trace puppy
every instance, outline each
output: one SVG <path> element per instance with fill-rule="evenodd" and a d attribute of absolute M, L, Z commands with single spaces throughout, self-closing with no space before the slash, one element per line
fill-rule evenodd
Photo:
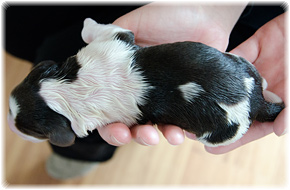
<path fill-rule="evenodd" d="M 247 131 L 254 119 L 261 122 L 273 121 L 284 107 L 284 103 L 271 103 L 264 100 L 262 86 L 263 80 L 253 65 L 241 57 L 227 53 L 223 53 L 213 48 L 200 43 L 192 42 L 180 42 L 142 48 L 134 44 L 134 35 L 131 31 L 112 25 L 101 25 L 90 19 L 86 19 L 82 33 L 83 40 L 89 44 L 72 57 L 61 63 L 56 63 L 52 61 L 44 61 L 38 64 L 21 83 L 13 90 L 9 100 L 10 110 L 8 117 L 10 128 L 22 137 L 35 142 L 48 140 L 53 144 L 60 146 L 69 146 L 73 144 L 76 137 L 85 137 L 90 131 L 114 122 L 121 122 L 129 126 L 136 124 L 144 124 L 150 121 L 155 124 L 171 124 L 176 125 L 189 132 L 196 134 L 198 140 L 208 146 L 218 146 L 230 144 L 241 138 Z"/>

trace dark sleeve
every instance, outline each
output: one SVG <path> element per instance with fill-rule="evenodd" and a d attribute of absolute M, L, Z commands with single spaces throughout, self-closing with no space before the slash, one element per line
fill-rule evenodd
<path fill-rule="evenodd" d="M 267 4 L 263 5 L 259 3 L 249 3 L 248 5 L 243 12 L 240 17 L 233 29 L 230 36 L 229 44 L 227 50 L 228 51 L 232 50 L 233 49 L 253 35 L 259 28 L 268 22 L 286 11 L 284 7 L 282 2 L 274 4 L 268 5 Z"/>
<path fill-rule="evenodd" d="M 55 35 L 69 33 L 71 32 L 68 31 L 71 27 L 75 29 L 75 34 L 68 34 L 72 37 L 71 41 L 78 41 L 72 46 L 72 42 L 67 47 L 75 47 L 79 48 L 81 38 L 80 38 L 82 26 L 84 19 L 88 17 L 92 18 L 98 22 L 103 24 L 112 23 L 115 19 L 141 6 L 141 4 L 128 6 L 109 6 L 103 5 L 99 6 L 94 4 L 85 6 L 46 6 L 42 4 L 40 6 L 34 5 L 12 4 L 8 4 L 4 11 L 5 17 L 5 39 L 4 45 L 6 51 L 15 56 L 33 62 L 37 61 L 40 59 L 34 60 L 39 56 L 37 50 L 44 43 L 48 44 L 50 40 L 55 39 Z M 62 39 L 58 39 L 59 41 L 54 43 L 54 45 L 67 43 Z M 66 56 L 70 56 L 71 52 L 76 52 L 73 50 L 67 50 L 68 54 L 61 52 Z M 62 51 L 66 51 L 64 48 Z"/>

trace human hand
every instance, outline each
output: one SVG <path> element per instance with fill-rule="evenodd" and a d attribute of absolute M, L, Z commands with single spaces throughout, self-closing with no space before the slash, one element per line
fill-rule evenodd
<path fill-rule="evenodd" d="M 166 6 L 163 4 L 157 3 L 153 3 L 146 6 L 142 7 L 123 16 L 116 20 L 113 24 L 121 26 L 123 28 L 133 31 L 135 35 L 136 44 L 143 46 L 147 46 L 180 41 L 191 41 L 200 42 L 216 48 L 224 52 L 228 44 L 228 39 L 231 31 L 235 23 L 244 9 L 245 5 L 236 6 L 211 6 L 205 5 L 199 6 L 191 4 L 170 4 Z M 114 123 L 102 128 L 98 128 L 99 133 L 105 141 L 113 145 L 119 146 L 129 143 L 132 138 L 141 145 L 153 145 L 158 144 L 159 140 L 158 132 L 155 127 L 149 124 L 147 125 L 137 125 L 130 128 L 121 123 Z M 176 126 L 170 125 L 159 125 L 158 128 L 171 145 L 176 145 L 181 144 L 184 140 L 184 133 L 182 129 Z M 187 133 L 187 136 L 192 136 L 193 134 Z"/>
<path fill-rule="evenodd" d="M 190 41 L 201 42 L 205 44 L 216 48 L 223 52 L 227 48 L 229 36 L 234 25 L 245 7 L 245 4 L 229 6 L 218 6 L 201 4 L 185 3 L 163 3 L 157 2 L 142 7 L 123 16 L 116 20 L 113 24 L 117 25 L 130 30 L 134 32 L 136 44 L 143 46 L 149 46 L 180 41 Z"/>
<path fill-rule="evenodd" d="M 264 91 L 265 98 L 274 102 L 281 102 L 280 96 L 287 105 L 285 97 L 285 85 L 287 76 L 285 74 L 285 46 L 286 42 L 285 31 L 285 13 L 270 21 L 263 26 L 251 37 L 231 52 L 232 53 L 242 56 L 255 65 L 255 66 L 260 73 L 268 82 L 268 91 Z M 234 149 L 265 136 L 273 132 L 278 136 L 285 134 L 287 130 L 285 121 L 287 109 L 287 106 L 278 116 L 274 122 L 259 123 L 255 121 L 244 136 L 239 140 L 234 143 L 227 146 L 213 147 L 204 147 L 209 152 L 215 154 L 220 154 L 228 152 Z"/>

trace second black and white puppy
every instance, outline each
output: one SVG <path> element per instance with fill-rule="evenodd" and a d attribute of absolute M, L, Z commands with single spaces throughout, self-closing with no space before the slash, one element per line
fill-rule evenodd
<path fill-rule="evenodd" d="M 73 144 L 76 136 L 81 137 L 88 136 L 87 132 L 114 122 L 121 122 L 129 126 L 139 123 L 144 124 L 149 121 L 158 124 L 171 124 L 176 125 L 187 131 L 195 133 L 199 141 L 208 146 L 217 146 L 230 144 L 241 138 L 247 131 L 254 119 L 262 122 L 274 120 L 284 107 L 284 103 L 271 103 L 264 100 L 262 86 L 263 80 L 253 65 L 241 57 L 227 53 L 223 53 L 213 48 L 200 43 L 190 42 L 181 42 L 142 48 L 134 44 L 134 36 L 132 32 L 113 25 L 101 25 L 90 19 L 86 19 L 82 33 L 84 40 L 90 43 L 74 56 L 70 57 L 63 63 L 56 63 L 52 61 L 45 61 L 37 65 L 30 73 L 21 84 L 14 89 L 9 100 L 10 106 L 9 123 L 12 130 L 24 138 L 32 141 L 47 140 L 58 146 L 68 146 Z"/>

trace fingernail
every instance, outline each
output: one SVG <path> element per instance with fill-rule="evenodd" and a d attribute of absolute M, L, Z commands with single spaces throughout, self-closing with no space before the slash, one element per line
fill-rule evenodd
<path fill-rule="evenodd" d="M 284 134 L 288 133 L 288 128 L 285 128 L 284 132 L 279 136 L 281 136 L 286 135 Z"/>
<path fill-rule="evenodd" d="M 138 140 L 136 141 L 138 141 L 142 144 L 147 146 L 151 146 L 151 145 L 145 142 L 143 138 L 139 137 L 137 138 Z"/>
<path fill-rule="evenodd" d="M 120 145 L 124 145 L 125 144 L 120 142 L 113 136 L 111 136 L 111 139 L 114 144 Z"/>
<path fill-rule="evenodd" d="M 262 86 L 263 90 L 266 90 L 268 86 L 268 84 L 265 78 L 262 78 Z"/>
<path fill-rule="evenodd" d="M 281 103 L 282 101 L 282 99 L 277 95 L 272 92 L 266 90 L 262 93 L 264 93 L 264 98 L 268 101 L 275 103 Z"/>

